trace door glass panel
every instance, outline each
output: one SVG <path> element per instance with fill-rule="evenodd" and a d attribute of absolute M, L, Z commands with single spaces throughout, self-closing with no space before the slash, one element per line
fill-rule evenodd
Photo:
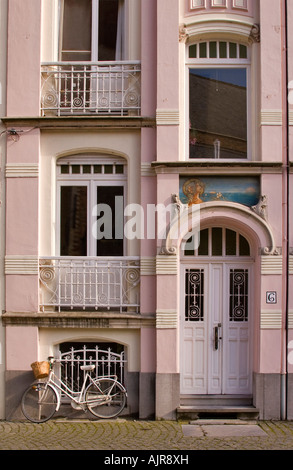
<path fill-rule="evenodd" d="M 247 81 L 245 68 L 226 68 L 193 68 L 189 70 L 189 140 L 190 158 L 209 158 L 242 159 L 247 158 Z"/>
<path fill-rule="evenodd" d="M 230 321 L 243 322 L 248 321 L 248 269 L 230 269 L 230 294 L 229 317 Z"/>
<path fill-rule="evenodd" d="M 121 211 L 121 213 L 116 213 L 116 208 L 115 203 L 116 197 L 123 197 L 123 186 L 99 186 L 97 189 L 97 204 L 102 204 L 107 206 L 107 209 L 99 214 L 103 223 L 99 227 L 100 232 L 106 235 L 97 240 L 97 256 L 123 256 L 123 209 Z M 122 202 L 122 209 L 123 208 L 123 199 Z"/>
<path fill-rule="evenodd" d="M 204 321 L 204 269 L 187 269 L 185 275 L 185 321 Z"/>
<path fill-rule="evenodd" d="M 61 223 L 60 236 L 60 256 L 87 256 L 87 186 L 61 186 L 61 218 L 60 225 Z"/>

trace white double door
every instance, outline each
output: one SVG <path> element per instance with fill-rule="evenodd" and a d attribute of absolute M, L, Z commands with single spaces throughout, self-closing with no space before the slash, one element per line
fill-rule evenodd
<path fill-rule="evenodd" d="M 181 299 L 181 371 L 181 394 L 230 395 L 248 395 L 252 393 L 252 341 L 251 337 L 252 315 L 251 301 L 252 295 L 252 263 L 244 263 L 210 262 L 200 264 L 182 265 L 181 270 L 182 292 Z"/>

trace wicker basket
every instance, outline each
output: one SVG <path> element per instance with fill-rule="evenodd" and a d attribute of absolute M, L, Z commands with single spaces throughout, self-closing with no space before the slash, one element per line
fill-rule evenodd
<path fill-rule="evenodd" d="M 49 362 L 45 361 L 41 361 L 43 362 L 35 362 L 31 364 L 31 367 L 33 371 L 35 378 L 38 379 L 44 378 L 48 376 L 50 371 L 50 366 Z"/>

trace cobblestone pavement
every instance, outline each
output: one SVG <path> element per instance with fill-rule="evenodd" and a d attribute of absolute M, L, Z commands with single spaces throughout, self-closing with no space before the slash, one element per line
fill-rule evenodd
<path fill-rule="evenodd" d="M 35 424 L 28 422 L 18 422 L 0 421 L 0 450 L 79 450 L 136 451 L 143 450 L 156 451 L 163 450 L 173 451 L 214 450 L 293 450 L 293 422 L 274 422 L 270 421 L 260 422 L 245 428 L 245 424 L 235 424 L 233 429 L 230 424 L 198 424 L 194 425 L 187 422 L 165 421 L 142 421 L 123 419 L 119 419 L 94 421 L 88 420 L 76 420 L 56 419 L 40 424 Z"/>

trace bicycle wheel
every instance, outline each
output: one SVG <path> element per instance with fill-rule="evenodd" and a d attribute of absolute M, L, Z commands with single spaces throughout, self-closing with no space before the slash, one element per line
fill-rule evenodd
<path fill-rule="evenodd" d="M 34 383 L 25 391 L 22 397 L 21 404 L 22 411 L 25 417 L 32 422 L 39 423 L 44 422 L 48 420 L 54 415 L 57 405 L 57 396 L 55 391 L 49 384 L 43 383 Z"/>
<path fill-rule="evenodd" d="M 85 394 L 85 399 L 87 403 L 87 406 L 91 413 L 97 417 L 102 418 L 113 418 L 120 414 L 124 408 L 126 403 L 126 392 L 123 386 L 118 382 L 111 378 L 104 377 L 96 380 L 87 387 Z"/>

